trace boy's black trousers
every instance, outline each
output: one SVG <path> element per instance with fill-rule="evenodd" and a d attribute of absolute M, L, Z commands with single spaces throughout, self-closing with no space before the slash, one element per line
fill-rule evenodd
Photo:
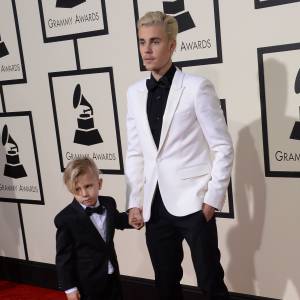
<path fill-rule="evenodd" d="M 81 296 L 80 300 L 123 300 L 122 291 L 120 280 L 120 275 L 110 274 L 104 291 L 100 294 L 81 294 Z M 101 282 L 99 282 L 99 285 L 101 285 Z"/>

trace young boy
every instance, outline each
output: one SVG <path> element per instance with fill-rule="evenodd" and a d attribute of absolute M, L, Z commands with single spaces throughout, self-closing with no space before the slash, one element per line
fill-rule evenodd
<path fill-rule="evenodd" d="M 118 300 L 122 299 L 122 295 L 119 274 L 119 269 L 113 241 L 114 232 L 115 228 L 119 229 L 130 228 L 128 221 L 128 215 L 125 213 L 119 213 L 114 199 L 106 196 L 97 196 L 102 186 L 102 180 L 99 176 L 99 171 L 93 160 L 86 158 L 80 158 L 69 162 L 64 173 L 64 182 L 68 189 L 74 196 L 74 200 L 55 217 L 54 222 L 57 228 L 56 241 L 56 263 L 58 274 L 59 287 L 65 291 L 68 300 Z"/>

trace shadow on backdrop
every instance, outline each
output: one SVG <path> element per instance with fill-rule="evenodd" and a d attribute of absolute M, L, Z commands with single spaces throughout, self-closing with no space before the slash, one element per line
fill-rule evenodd
<path fill-rule="evenodd" d="M 289 213 L 288 200 L 285 196 L 284 189 L 277 199 L 267 199 L 275 204 L 286 210 L 281 219 L 266 210 L 273 203 L 266 203 L 267 196 L 265 175 L 264 170 L 262 136 L 262 122 L 259 118 L 240 130 L 235 155 L 235 208 L 237 224 L 229 233 L 227 241 L 230 255 L 229 266 L 227 272 L 233 291 L 268 297 L 269 290 L 279 299 L 283 299 L 289 280 L 295 285 L 299 298 L 300 292 L 300 282 L 297 276 L 299 272 L 296 261 L 297 257 L 291 257 L 289 249 L 299 248 L 299 239 L 295 238 L 295 228 L 288 228 L 286 234 L 278 233 L 276 228 L 282 228 L 280 224 L 286 222 L 285 218 Z M 272 99 L 272 114 L 272 118 L 293 124 L 296 122 L 285 115 L 286 103 L 288 89 L 287 78 L 287 71 L 284 65 L 273 59 L 268 59 L 264 64 L 265 73 L 266 77 L 271 78 L 271 84 L 266 87 L 266 95 Z M 271 244 L 267 244 L 262 238 L 265 230 L 271 231 L 273 236 Z M 271 130 L 276 132 L 280 131 L 281 122 L 272 123 Z M 296 214 L 299 215 L 299 208 L 291 214 L 291 218 L 296 218 Z M 276 178 L 273 183 L 269 180 L 273 186 L 281 179 Z M 242 101 L 253 101 L 248 99 Z M 281 181 L 289 180 L 285 178 Z"/>

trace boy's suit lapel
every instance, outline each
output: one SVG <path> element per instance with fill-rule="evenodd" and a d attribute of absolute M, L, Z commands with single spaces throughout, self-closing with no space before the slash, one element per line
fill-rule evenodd
<path fill-rule="evenodd" d="M 75 200 L 73 200 L 72 204 L 73 208 L 77 211 L 79 218 L 83 221 L 85 226 L 87 227 L 86 230 L 87 234 L 95 236 L 97 242 L 97 239 L 100 239 L 101 242 L 105 244 L 105 242 L 93 223 L 90 218 L 86 213 L 84 210 L 84 208 Z"/>
<path fill-rule="evenodd" d="M 112 224 L 113 218 L 113 212 L 112 210 L 106 201 L 102 197 L 101 202 L 101 204 L 105 207 L 106 211 L 106 244 L 109 244 L 111 240 L 112 236 L 112 232 L 113 228 Z M 100 197 L 99 200 L 100 202 Z"/>

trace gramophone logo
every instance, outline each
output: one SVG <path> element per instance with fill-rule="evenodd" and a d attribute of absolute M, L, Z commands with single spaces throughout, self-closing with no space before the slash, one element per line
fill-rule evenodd
<path fill-rule="evenodd" d="M 173 60 L 178 68 L 213 63 L 222 63 L 221 35 L 220 31 L 219 8 L 219 0 L 169 0 L 156 1 L 142 0 L 133 0 L 135 18 L 136 22 L 149 11 L 162 11 L 168 15 L 170 15 L 176 19 L 178 26 L 177 46 L 174 52 Z M 145 70 L 142 59 L 139 53 L 139 60 L 141 72 Z"/>
<path fill-rule="evenodd" d="M 56 3 L 56 7 L 61 8 L 72 8 L 77 6 L 87 1 L 85 0 L 57 0 Z"/>
<path fill-rule="evenodd" d="M 292 133 L 291 131 L 290 139 L 299 140 L 300 140 L 300 121 L 296 121 L 293 128 Z M 299 94 L 300 92 L 300 70 L 299 68 L 296 78 L 294 88 L 296 94 Z M 299 108 L 299 116 L 300 114 L 300 106 Z"/>
<path fill-rule="evenodd" d="M 6 162 L 4 170 L 4 176 L 6 176 L 12 178 L 18 178 L 27 177 L 26 171 L 25 170 L 19 159 L 19 151 L 17 143 L 14 140 L 9 133 L 7 125 L 4 125 L 2 132 L 2 143 L 5 147 L 6 149 Z"/>
<path fill-rule="evenodd" d="M 3 43 L 5 42 L 1 40 L 1 35 L 0 37 L 0 58 L 1 58 L 8 55 L 9 53 L 8 49 L 7 48 L 5 43 Z"/>
<path fill-rule="evenodd" d="M 299 2 L 299 0 L 255 0 L 255 8 L 264 8 L 273 6 L 289 4 L 290 3 Z"/>
<path fill-rule="evenodd" d="M 103 141 L 98 130 L 94 128 L 93 109 L 91 105 L 82 94 L 80 84 L 77 84 L 74 91 L 73 98 L 73 108 L 81 112 L 77 118 L 78 127 L 76 131 L 75 130 L 74 143 L 84 145 L 88 145 L 88 146 L 100 143 L 104 142 Z"/>
<path fill-rule="evenodd" d="M 43 36 L 45 42 L 52 42 L 64 40 L 73 40 L 79 38 L 102 35 L 108 34 L 108 28 L 106 12 L 105 0 L 37 0 L 39 6 L 41 21 Z"/>
<path fill-rule="evenodd" d="M 177 0 L 172 2 L 168 1 L 163 1 L 163 7 L 164 13 L 174 16 L 178 23 L 178 32 L 180 33 L 186 31 L 195 27 L 194 21 L 193 20 L 189 12 L 184 12 L 185 9 L 184 0 Z"/>

